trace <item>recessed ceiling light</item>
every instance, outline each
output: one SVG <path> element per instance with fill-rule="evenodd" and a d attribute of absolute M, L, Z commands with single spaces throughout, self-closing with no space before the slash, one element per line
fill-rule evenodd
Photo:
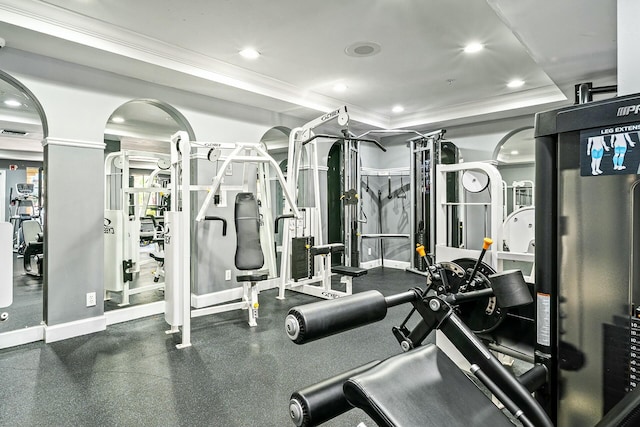
<path fill-rule="evenodd" d="M 400 105 L 397 105 L 392 108 L 392 112 L 397 113 L 405 112 L 404 111 L 404 107 Z"/>
<path fill-rule="evenodd" d="M 483 50 L 484 46 L 482 44 L 478 43 L 471 43 L 466 46 L 465 45 L 464 52 L 467 53 L 475 53 L 480 51 Z"/>
<path fill-rule="evenodd" d="M 252 48 L 245 48 L 238 53 L 243 57 L 247 59 L 257 59 L 260 55 L 260 53 L 256 50 Z"/>
<path fill-rule="evenodd" d="M 22 106 L 22 103 L 14 99 L 9 99 L 4 101 L 4 104 L 10 107 L 18 107 Z"/>
<path fill-rule="evenodd" d="M 117 116 L 114 117 L 110 120 L 115 123 L 124 123 L 125 121 L 125 119 L 121 117 Z"/>
<path fill-rule="evenodd" d="M 509 153 L 512 155 L 518 155 L 519 153 L 519 151 L 517 150 L 513 150 Z"/>
<path fill-rule="evenodd" d="M 338 83 L 333 86 L 333 90 L 337 92 L 342 92 L 346 91 L 347 87 L 346 85 L 342 83 Z"/>
<path fill-rule="evenodd" d="M 523 80 L 515 79 L 511 81 L 506 85 L 510 88 L 517 88 L 523 86 L 525 82 Z"/>

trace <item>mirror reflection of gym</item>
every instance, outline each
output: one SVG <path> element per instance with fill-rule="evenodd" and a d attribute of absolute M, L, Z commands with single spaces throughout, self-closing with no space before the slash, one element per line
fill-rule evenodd
<path fill-rule="evenodd" d="M 107 121 L 104 137 L 105 141 L 105 211 L 104 226 L 105 248 L 105 311 L 126 307 L 164 301 L 164 232 L 163 215 L 170 205 L 170 194 L 168 189 L 170 178 L 170 136 L 181 130 L 192 132 L 191 127 L 180 113 L 168 104 L 153 100 L 134 100 L 124 104 L 114 111 Z"/>
<path fill-rule="evenodd" d="M 44 229 L 45 220 L 43 178 L 43 150 L 42 141 L 46 136 L 46 120 L 41 106 L 32 93 L 18 81 L 4 73 L 0 73 L 0 222 L 6 230 L 11 230 L 7 235 L 9 242 L 1 241 L 2 245 L 10 245 L 11 259 L 1 260 L 12 263 L 12 277 L 7 277 L 8 283 L 0 283 L 0 291 L 5 297 L 9 291 L 11 298 L 0 298 L 4 303 L 0 305 L 0 310 L 4 320 L 0 322 L 0 333 L 14 331 L 41 325 L 43 315 Z M 1 263 L 0 270 L 8 273 L 11 268 Z M 0 281 L 4 281 L 4 273 Z"/>
<path fill-rule="evenodd" d="M 286 170 L 289 142 L 290 128 L 283 126 L 277 126 L 269 129 L 259 141 L 266 146 L 268 152 L 280 166 L 281 170 L 286 178 Z M 283 214 L 285 200 L 281 186 L 279 184 L 276 176 L 273 174 L 269 176 L 270 193 L 271 195 L 272 217 L 276 218 Z M 280 264 L 282 249 L 282 233 L 280 229 L 275 235 L 276 266 L 279 274 Z"/>
<path fill-rule="evenodd" d="M 534 210 L 535 202 L 534 198 L 535 180 L 535 141 L 532 127 L 524 127 L 513 130 L 503 137 L 494 150 L 493 158 L 497 163 L 497 167 L 503 179 L 504 206 L 503 243 L 501 250 L 524 253 L 533 253 L 535 247 L 534 236 Z"/>

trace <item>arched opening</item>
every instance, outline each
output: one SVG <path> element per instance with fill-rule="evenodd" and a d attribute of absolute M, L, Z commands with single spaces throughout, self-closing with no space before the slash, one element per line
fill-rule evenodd
<path fill-rule="evenodd" d="M 195 140 L 195 133 L 187 120 L 177 109 L 163 101 L 148 99 L 136 99 L 123 104 L 114 111 L 107 120 L 104 133 L 105 149 L 105 273 L 104 277 L 105 295 L 105 312 L 119 308 L 159 302 L 164 299 L 164 212 L 169 208 L 171 195 L 168 190 L 170 178 L 170 137 L 178 131 L 186 131 L 191 140 Z"/>
<path fill-rule="evenodd" d="M 48 136 L 48 123 L 43 107 L 34 94 L 22 83 L 10 75 L 0 71 L 0 223 L 7 233 L 3 233 L 0 243 L 4 247 L 11 246 L 12 259 L 2 259 L 0 264 L 0 311 L 8 315 L 8 319 L 0 323 L 0 333 L 40 327 L 43 317 L 44 245 L 46 218 L 45 219 L 44 165 L 42 140 Z"/>
<path fill-rule="evenodd" d="M 283 126 L 276 126 L 268 130 L 259 141 L 265 145 L 269 153 L 278 164 L 286 179 L 287 172 L 289 137 L 291 132 L 290 128 Z M 276 218 L 283 213 L 285 201 L 282 189 L 278 182 L 277 177 L 272 173 L 269 184 L 271 200 L 272 217 Z M 283 234 L 281 231 L 275 235 L 276 265 L 279 273 L 281 257 L 281 250 Z"/>

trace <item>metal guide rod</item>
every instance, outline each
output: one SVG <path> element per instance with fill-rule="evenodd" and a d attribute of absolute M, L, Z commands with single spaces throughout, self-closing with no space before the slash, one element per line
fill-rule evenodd
<path fill-rule="evenodd" d="M 415 241 L 416 231 L 416 189 L 415 191 L 416 183 L 416 172 L 415 149 L 415 140 L 409 140 L 410 150 L 410 185 L 412 189 L 410 192 L 410 203 L 412 215 L 411 214 L 410 228 L 409 232 L 412 244 L 419 243 Z M 416 257 L 412 254 L 410 258 L 411 266 L 412 269 L 416 269 Z"/>
<path fill-rule="evenodd" d="M 440 160 L 439 151 L 440 147 L 433 138 L 428 138 L 429 168 L 429 174 L 430 196 L 429 200 L 430 206 L 430 216 L 429 221 L 430 233 L 429 246 L 432 254 L 435 260 L 436 238 L 436 229 L 439 225 L 440 228 L 446 228 L 446 222 L 438 223 L 435 215 L 437 203 L 438 191 L 441 190 L 446 200 L 446 180 L 443 186 L 437 186 L 436 181 L 436 168 L 439 166 L 438 161 Z"/>

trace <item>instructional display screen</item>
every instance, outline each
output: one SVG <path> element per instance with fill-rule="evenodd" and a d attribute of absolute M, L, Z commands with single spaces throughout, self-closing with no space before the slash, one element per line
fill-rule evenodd
<path fill-rule="evenodd" d="M 580 176 L 595 176 L 629 174 L 640 174 L 640 136 L 640 123 L 587 130 L 580 132 Z"/>

